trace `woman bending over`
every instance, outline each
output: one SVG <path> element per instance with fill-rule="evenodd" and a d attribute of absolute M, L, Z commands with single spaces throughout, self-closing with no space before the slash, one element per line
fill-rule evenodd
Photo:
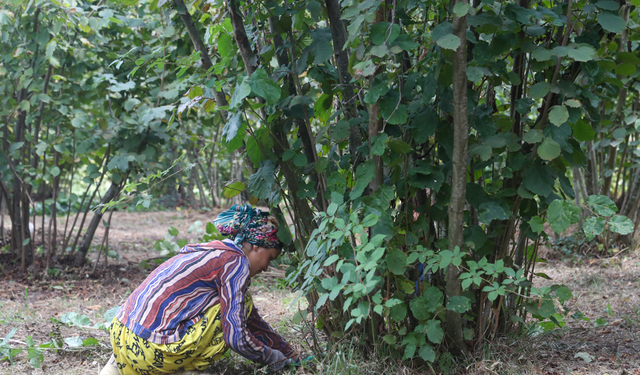
<path fill-rule="evenodd" d="M 230 348 L 244 357 L 267 366 L 270 371 L 277 371 L 299 358 L 298 353 L 261 318 L 248 293 L 250 278 L 267 269 L 269 262 L 277 258 L 283 246 L 277 237 L 278 223 L 275 218 L 248 205 L 237 205 L 219 215 L 214 222 L 220 233 L 232 238 L 203 244 L 186 245 L 179 253 L 156 268 L 139 287 L 135 289 L 118 311 L 112 323 L 110 335 L 113 353 L 109 363 L 101 370 L 100 375 L 145 375 L 166 374 L 205 370 Z"/>

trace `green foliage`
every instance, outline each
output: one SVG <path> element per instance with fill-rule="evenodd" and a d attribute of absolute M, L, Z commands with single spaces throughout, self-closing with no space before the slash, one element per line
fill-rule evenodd
<path fill-rule="evenodd" d="M 101 206 L 103 211 L 128 203 L 145 210 L 173 185 L 183 187 L 200 177 L 207 183 L 197 190 L 216 192 L 219 198 L 239 200 L 241 192 L 282 211 L 279 234 L 295 251 L 287 280 L 298 283 L 318 312 L 327 332 L 369 332 L 365 341 L 384 340 L 399 358 L 446 362 L 448 357 L 438 353 L 446 311 L 464 314 L 469 339 L 483 340 L 476 313 L 490 307 L 507 316 L 505 321 L 523 326 L 526 316 L 513 316 L 516 310 L 532 314 L 541 323 L 534 329 L 554 329 L 563 324 L 564 314 L 552 300 L 564 301 L 571 295 L 561 286 L 537 289 L 532 282 L 539 241 L 546 239 L 545 224 L 560 233 L 583 220 L 586 237 L 632 233 L 632 219 L 620 215 L 609 197 L 618 187 L 590 197 L 571 183 L 572 171 L 588 168 L 590 192 L 637 164 L 637 116 L 629 104 L 637 100 L 637 42 L 623 43 L 622 32 L 634 26 L 612 2 L 599 1 L 567 16 L 567 9 L 545 2 L 526 8 L 508 1 L 448 5 L 442 2 L 394 4 L 392 11 L 381 11 L 379 2 L 344 2 L 336 12 L 345 27 L 334 27 L 327 4 L 316 1 L 289 3 L 271 2 L 241 9 L 251 51 L 244 51 L 221 4 L 189 4 L 196 32 L 189 37 L 181 15 L 166 2 L 140 1 L 133 8 L 122 3 L 78 4 L 71 13 L 65 5 L 49 1 L 1 6 L 0 35 L 5 43 L 5 58 L 0 68 L 4 92 L 1 130 L 8 129 L 0 158 L 1 179 L 12 189 L 18 178 L 34 189 L 65 180 L 74 169 L 86 184 L 99 185 L 102 177 L 123 189 L 120 197 Z M 449 204 L 464 199 L 463 247 L 448 244 Z M 468 119 L 467 160 L 458 160 L 451 124 L 457 119 Z M 463 294 L 445 298 L 443 271 L 449 267 L 459 267 Z M 467 166 L 466 196 L 452 196 L 452 164 L 460 162 Z M 172 228 L 166 238 L 154 245 L 163 257 L 176 253 L 185 243 Z M 465 114 L 453 95 L 454 77 L 468 77 Z M 194 223 L 189 233 L 204 241 L 218 238 L 214 227 Z M 76 205 L 77 198 L 46 201 L 38 212 Z M 466 17 L 466 46 L 453 29 L 453 16 Z M 469 52 L 464 71 L 456 73 L 453 57 L 457 50 Z M 208 56 L 185 41 L 199 33 Z M 256 69 L 246 67 L 241 52 L 252 54 Z M 38 77 L 44 77 L 54 67 L 48 90 Z M 626 150 L 625 156 L 608 157 L 617 148 Z M 251 175 L 237 171 L 243 163 L 252 170 Z M 630 20 L 637 19 L 638 8 L 630 8 Z M 39 6 L 39 29 L 32 27 Z M 41 134 L 35 134 L 40 115 Z M 30 134 L 14 131 L 19 125 Z"/>

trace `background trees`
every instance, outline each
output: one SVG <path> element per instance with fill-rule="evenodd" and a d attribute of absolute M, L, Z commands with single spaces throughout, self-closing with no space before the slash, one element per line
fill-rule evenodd
<path fill-rule="evenodd" d="M 636 4 L 611 1 L 519 2 L 484 1 L 466 2 L 413 1 L 191 2 L 154 0 L 117 4 L 36 2 L 4 8 L 0 14 L 3 41 L 3 102 L 3 193 L 11 202 L 13 252 L 28 266 L 34 255 L 25 228 L 29 216 L 30 194 L 42 186 L 52 186 L 51 212 L 55 216 L 65 177 L 82 176 L 89 185 L 82 209 L 94 206 L 103 178 L 114 196 L 123 189 L 128 194 L 118 198 L 148 207 L 157 196 L 179 189 L 201 206 L 215 205 L 242 192 L 252 203 L 266 202 L 285 224 L 280 236 L 295 253 L 288 279 L 304 290 L 318 314 L 313 316 L 332 338 L 359 331 L 363 343 L 384 342 L 408 358 L 435 359 L 434 347 L 448 337 L 452 348 L 463 353 L 467 344 L 522 323 L 526 314 L 557 323 L 565 317 L 552 300 L 566 301 L 571 295 L 565 286 L 539 289 L 532 285 L 539 244 L 546 239 L 545 226 L 561 234 L 575 223 L 607 248 L 618 241 L 631 243 L 639 199 L 636 65 L 637 61 Z M 89 242 L 82 242 L 75 263 L 82 264 Z M 55 230 L 53 236 L 47 255 L 55 254 Z M 92 228 L 100 224 L 100 213 L 93 213 Z M 165 177 L 169 184 L 154 184 Z"/>

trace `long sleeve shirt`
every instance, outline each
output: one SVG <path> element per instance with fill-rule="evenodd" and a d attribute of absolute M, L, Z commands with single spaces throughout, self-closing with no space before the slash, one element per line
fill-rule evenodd
<path fill-rule="evenodd" d="M 245 255 L 232 241 L 224 240 L 202 244 L 188 245 L 181 249 L 179 254 L 166 261 L 153 271 L 147 278 L 127 299 L 124 305 L 118 310 L 116 318 L 134 333 L 140 337 L 157 344 L 169 344 L 180 340 L 189 328 L 200 320 L 208 308 L 220 303 L 224 342 L 233 350 L 253 361 L 266 364 L 272 349 L 280 350 L 286 357 L 292 357 L 296 351 L 261 318 L 255 306 L 247 318 L 245 299 L 250 282 L 249 262 Z"/>

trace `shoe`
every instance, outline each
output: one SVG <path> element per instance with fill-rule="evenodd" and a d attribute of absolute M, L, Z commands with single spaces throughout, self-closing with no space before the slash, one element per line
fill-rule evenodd
<path fill-rule="evenodd" d="M 116 363 L 115 356 L 112 354 L 109 360 L 102 370 L 100 371 L 99 375 L 120 375 L 118 368 Z"/>

